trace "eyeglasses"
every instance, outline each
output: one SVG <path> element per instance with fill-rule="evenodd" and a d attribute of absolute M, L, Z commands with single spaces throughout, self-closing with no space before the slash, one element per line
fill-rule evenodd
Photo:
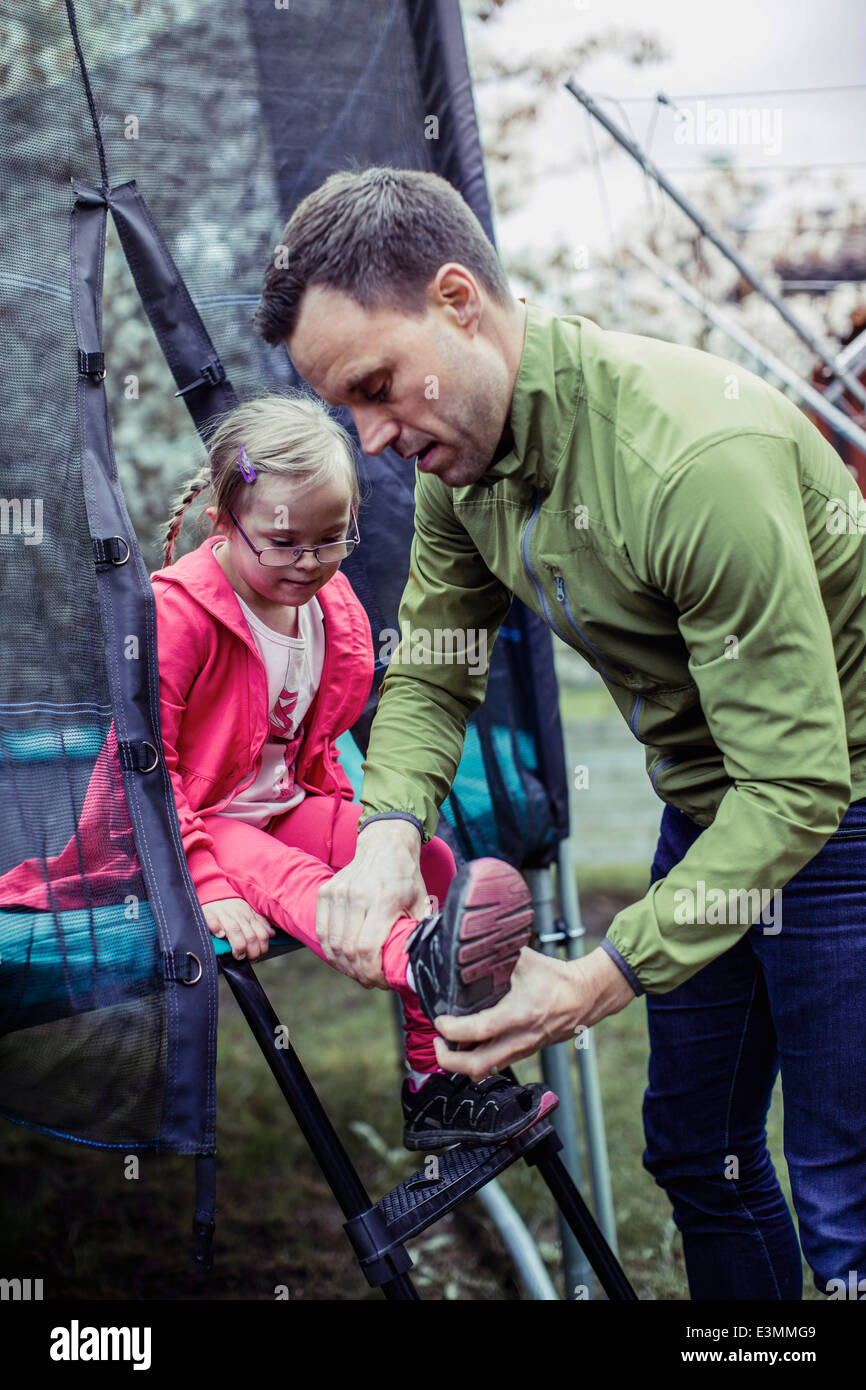
<path fill-rule="evenodd" d="M 257 555 L 259 563 L 267 567 L 294 566 L 302 554 L 312 551 L 319 565 L 325 565 L 339 561 L 350 555 L 359 543 L 360 539 L 354 508 L 351 508 L 351 518 L 355 528 L 355 535 L 342 540 L 321 544 L 315 547 L 303 546 L 279 546 L 260 549 L 250 539 L 233 513 L 229 512 L 231 519 L 246 542 Z"/>

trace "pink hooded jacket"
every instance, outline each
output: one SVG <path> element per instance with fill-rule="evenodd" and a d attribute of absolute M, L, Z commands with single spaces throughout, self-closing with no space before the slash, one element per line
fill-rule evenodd
<path fill-rule="evenodd" d="M 236 791 L 254 781 L 259 756 L 268 736 L 267 681 L 265 668 L 230 582 L 211 551 L 221 538 L 214 535 L 174 564 L 151 574 L 156 604 L 162 741 L 190 873 L 201 903 L 238 895 L 213 855 L 206 819 L 227 805 Z M 90 902 L 116 902 L 120 887 L 137 873 L 137 860 L 121 777 L 114 722 L 93 770 L 76 835 L 58 855 L 46 860 L 30 859 L 0 877 L 0 905 L 47 910 L 87 906 L 81 891 L 82 865 L 87 876 Z M 325 655 L 320 685 L 303 722 L 305 732 L 297 757 L 294 781 L 310 795 L 332 795 L 335 808 L 323 856 L 330 855 L 334 822 L 342 799 L 353 800 L 354 790 L 340 763 L 335 742 L 361 715 L 372 686 L 374 663 L 370 623 L 347 578 L 338 571 L 318 592 L 325 628 Z"/>

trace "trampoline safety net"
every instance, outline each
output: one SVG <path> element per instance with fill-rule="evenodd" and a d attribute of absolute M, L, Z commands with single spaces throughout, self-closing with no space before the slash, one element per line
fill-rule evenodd
<path fill-rule="evenodd" d="M 85 0 L 23 4 L 0 2 L 0 184 L 3 194 L 0 444 L 0 774 L 4 831 L 0 845 L 0 1114 L 52 1134 L 102 1146 L 213 1154 L 218 973 L 214 953 L 186 866 L 160 738 L 154 604 L 148 574 L 161 566 L 160 533 L 171 493 L 201 462 L 200 433 L 212 415 L 237 399 L 302 385 L 285 350 L 264 346 L 250 326 L 269 255 L 292 208 L 336 168 L 374 163 L 434 169 L 456 185 L 493 236 L 458 4 L 400 0 L 213 3 L 208 0 Z M 516 602 L 495 648 L 486 704 L 470 721 L 464 758 L 442 818 L 461 854 L 500 854 L 520 866 L 549 864 L 568 829 L 566 784 L 549 632 Z M 374 459 L 359 451 L 366 542 L 344 566 L 377 632 L 394 626 L 408 565 L 413 509 L 411 469 L 388 451 Z M 376 687 L 353 736 L 363 752 L 376 701 Z M 439 117 L 438 139 L 424 136 L 431 111 Z"/>

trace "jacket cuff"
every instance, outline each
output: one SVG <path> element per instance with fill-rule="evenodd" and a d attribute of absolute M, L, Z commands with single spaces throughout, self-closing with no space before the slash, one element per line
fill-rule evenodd
<path fill-rule="evenodd" d="M 619 968 L 636 994 L 644 994 L 645 991 L 637 976 L 611 941 L 606 937 L 601 940 L 600 945 Z"/>
<path fill-rule="evenodd" d="M 402 819 L 407 820 L 414 824 L 418 830 L 423 844 L 425 839 L 424 825 L 417 817 L 410 813 L 401 811 L 386 811 L 375 813 L 362 819 L 359 823 L 357 829 L 358 835 L 369 824 L 375 821 L 387 818 L 392 819 Z"/>
<path fill-rule="evenodd" d="M 206 847 L 198 846 L 188 851 L 186 857 L 189 870 L 200 904 L 229 898 L 242 896 L 236 887 L 229 882 L 213 855 Z"/>

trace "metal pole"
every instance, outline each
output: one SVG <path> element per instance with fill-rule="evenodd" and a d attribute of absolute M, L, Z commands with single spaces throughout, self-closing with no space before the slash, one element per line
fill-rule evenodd
<path fill-rule="evenodd" d="M 580 1076 L 584 1121 L 597 1219 L 611 1249 L 618 1255 L 617 1236 L 606 1135 L 593 1030 L 588 1028 L 581 1036 L 581 1046 L 575 1048 Z M 558 881 L 560 905 L 567 931 L 566 944 L 567 958 L 573 960 L 582 957 L 585 932 L 581 919 L 569 838 L 560 842 L 558 856 Z"/>
<path fill-rule="evenodd" d="M 634 1301 L 637 1296 L 624 1271 L 607 1245 L 601 1232 L 579 1192 L 574 1185 L 559 1154 L 542 1149 L 538 1155 L 528 1154 L 527 1160 L 535 1164 L 554 1197 L 557 1206 L 571 1226 L 578 1232 L 581 1244 L 588 1254 L 602 1286 L 610 1299 Z"/>
<path fill-rule="evenodd" d="M 866 433 L 818 390 L 795 373 L 780 359 L 758 342 L 744 329 L 726 316 L 718 309 L 706 303 L 698 291 L 676 271 L 667 266 L 646 248 L 633 242 L 627 248 L 632 256 L 657 275 L 684 300 L 746 350 L 759 362 L 798 394 L 802 400 L 825 419 L 832 427 L 860 449 L 866 452 Z"/>
<path fill-rule="evenodd" d="M 478 1191 L 478 1197 L 496 1226 L 510 1254 L 522 1286 L 530 1299 L 537 1301 L 558 1301 L 558 1296 L 536 1244 L 513 1205 L 503 1191 L 498 1181 L 494 1178 Z"/>
<path fill-rule="evenodd" d="M 852 366 L 857 370 L 857 360 L 866 350 L 866 330 L 863 330 L 860 334 L 839 351 L 837 359 L 840 365 L 847 369 Z M 842 385 L 838 380 L 827 386 L 826 398 L 834 402 L 843 390 Z"/>
<path fill-rule="evenodd" d="M 866 388 L 840 365 L 837 358 L 813 335 L 747 264 L 742 258 L 671 183 L 645 153 L 598 105 L 586 90 L 570 78 L 565 84 L 566 88 L 642 167 L 644 171 L 670 196 L 699 229 L 738 270 L 743 277 L 768 301 L 801 339 L 844 384 L 846 388 L 861 404 L 866 405 Z"/>
<path fill-rule="evenodd" d="M 345 1217 L 349 1218 L 369 1211 L 372 1204 L 361 1180 L 326 1113 L 289 1040 L 278 1048 L 276 1044 L 280 1022 L 249 961 L 238 962 L 222 957 L 221 970 L 330 1188 Z M 379 1286 L 386 1300 L 413 1301 L 419 1297 L 407 1273 L 397 1273 Z"/>
<path fill-rule="evenodd" d="M 563 1042 L 541 1050 L 542 1073 L 546 1086 L 559 1096 L 560 1104 L 549 1118 L 562 1143 L 565 1165 L 577 1187 L 582 1185 L 578 1134 L 570 1065 L 570 1042 Z M 564 935 L 556 929 L 553 908 L 554 900 L 550 868 L 526 870 L 526 876 L 532 895 L 538 944 L 542 953 L 557 958 Z M 590 1263 L 562 1213 L 557 1211 L 562 1243 L 566 1297 L 573 1300 L 575 1287 L 581 1285 L 592 1291 Z"/>

